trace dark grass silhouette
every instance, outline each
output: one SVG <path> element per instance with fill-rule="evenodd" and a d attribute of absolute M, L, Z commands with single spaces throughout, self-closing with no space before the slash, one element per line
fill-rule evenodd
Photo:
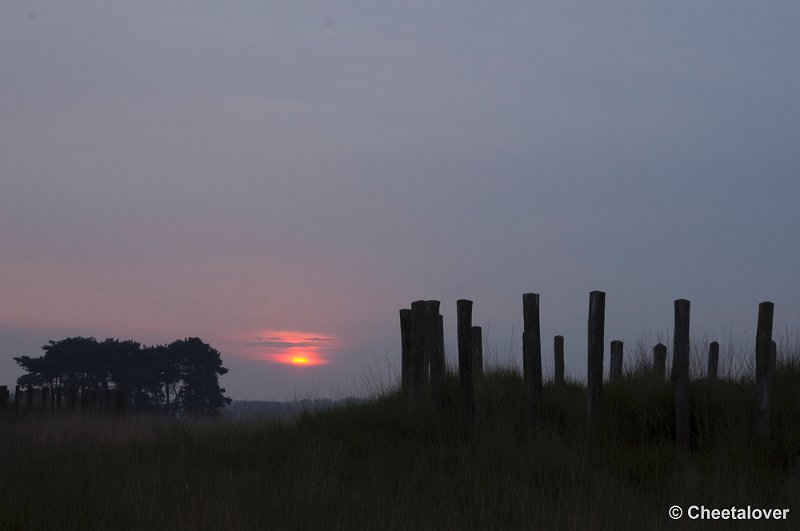
<path fill-rule="evenodd" d="M 394 392 L 343 407 L 301 415 L 295 423 L 235 422 L 206 419 L 180 421 L 130 414 L 125 420 L 53 416 L 0 423 L 0 529 L 596 529 L 759 528 L 759 522 L 669 520 L 667 509 L 672 505 L 791 507 L 788 521 L 763 524 L 768 529 L 796 529 L 800 516 L 800 367 L 797 355 L 783 356 L 779 365 L 774 390 L 774 432 L 769 442 L 755 437 L 756 395 L 753 379 L 744 376 L 713 382 L 697 379 L 691 383 L 691 455 L 683 461 L 675 452 L 674 404 L 671 382 L 652 380 L 646 361 L 634 359 L 622 380 L 604 385 L 598 422 L 590 433 L 586 426 L 586 389 L 582 383 L 545 384 L 541 428 L 532 432 L 526 413 L 524 384 L 518 371 L 500 368 L 488 371 L 477 391 L 477 414 L 471 429 L 459 419 L 458 375 L 446 376 L 444 413 L 438 417 L 432 408 L 410 405 Z"/>

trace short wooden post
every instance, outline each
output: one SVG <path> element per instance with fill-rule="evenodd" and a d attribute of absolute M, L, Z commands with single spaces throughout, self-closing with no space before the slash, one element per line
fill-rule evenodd
<path fill-rule="evenodd" d="M 707 373 L 707 379 L 710 381 L 716 381 L 718 377 L 719 349 L 719 343 L 715 341 L 712 341 L 709 346 L 708 362 Z"/>
<path fill-rule="evenodd" d="M 427 368 L 429 363 L 426 357 L 425 349 L 426 343 L 425 332 L 426 334 L 425 303 L 423 300 L 413 301 L 411 308 L 411 329 L 410 333 L 411 341 L 410 363 L 411 373 L 411 386 L 412 390 L 411 394 L 414 400 L 420 401 L 424 395 L 424 391 L 428 378 Z"/>
<path fill-rule="evenodd" d="M 556 335 L 554 338 L 554 380 L 555 384 L 560 385 L 564 383 L 565 379 L 564 352 L 564 337 L 560 335 Z"/>
<path fill-rule="evenodd" d="M 69 399 L 69 407 L 73 412 L 78 404 L 78 388 L 73 383 L 68 387 Z"/>
<path fill-rule="evenodd" d="M 473 352 L 473 368 L 476 381 L 482 381 L 483 377 L 483 351 L 482 347 L 483 343 L 482 338 L 482 328 L 479 326 L 472 326 L 472 337 L 471 337 Z"/>
<path fill-rule="evenodd" d="M 401 334 L 401 391 L 404 396 L 409 396 L 411 385 L 411 313 L 411 309 L 401 309 L 399 312 L 400 316 Z"/>
<path fill-rule="evenodd" d="M 757 398 L 757 434 L 764 438 L 768 438 L 771 430 L 771 386 L 772 336 L 774 306 L 772 302 L 766 301 L 759 304 L 758 313 L 756 345 L 756 376 Z"/>
<path fill-rule="evenodd" d="M 656 379 L 663 381 L 666 375 L 666 356 L 667 350 L 666 346 L 661 343 L 659 343 L 653 347 L 653 374 Z"/>
<path fill-rule="evenodd" d="M 622 379 L 623 373 L 623 342 L 619 340 L 612 340 L 610 344 L 610 375 L 609 379 L 612 381 L 617 381 Z"/>
<path fill-rule="evenodd" d="M 444 401 L 444 390 L 445 368 L 444 352 L 440 350 L 441 341 L 440 336 L 442 329 L 442 321 L 439 313 L 440 307 L 440 301 L 434 300 L 429 300 L 425 302 L 425 322 L 426 326 L 425 339 L 426 340 L 425 349 L 429 354 L 430 374 L 430 396 L 432 404 L 435 410 L 439 412 L 443 411 Z"/>
<path fill-rule="evenodd" d="M 89 403 L 88 394 L 88 388 L 82 387 L 79 391 L 79 406 L 81 414 L 84 414 L 88 412 Z"/>
<path fill-rule="evenodd" d="M 590 296 L 588 322 L 588 339 L 587 356 L 588 360 L 587 383 L 587 417 L 590 424 L 595 417 L 598 409 L 602 392 L 603 378 L 604 332 L 605 293 L 601 291 L 591 291 Z"/>
<path fill-rule="evenodd" d="M 26 398 L 26 409 L 30 411 L 33 407 L 34 399 L 34 389 L 33 387 L 30 383 L 27 387 Z"/>
<path fill-rule="evenodd" d="M 528 398 L 528 410 L 530 422 L 534 425 L 540 424 L 542 417 L 542 401 L 543 391 L 541 353 L 540 318 L 539 305 L 540 296 L 536 293 L 524 293 L 523 298 L 523 359 L 527 360 L 528 376 L 526 383 Z"/>
<path fill-rule="evenodd" d="M 47 410 L 49 406 L 50 400 L 50 388 L 48 387 L 42 387 L 41 394 L 42 392 L 42 400 L 41 409 L 43 410 Z"/>
<path fill-rule="evenodd" d="M 458 299 L 457 304 L 457 332 L 461 405 L 462 414 L 467 422 L 472 423 L 474 420 L 476 407 L 475 400 L 474 377 L 472 362 L 473 358 L 472 340 L 472 308 L 473 304 L 472 300 Z"/>
<path fill-rule="evenodd" d="M 690 301 L 683 299 L 674 300 L 674 326 L 673 359 L 675 390 L 676 446 L 679 451 L 690 452 L 690 410 L 689 383 L 690 323 Z"/>
<path fill-rule="evenodd" d="M 120 416 L 126 416 L 127 406 L 128 400 L 127 389 L 118 387 L 114 389 L 114 404 L 113 411 L 115 415 Z"/>

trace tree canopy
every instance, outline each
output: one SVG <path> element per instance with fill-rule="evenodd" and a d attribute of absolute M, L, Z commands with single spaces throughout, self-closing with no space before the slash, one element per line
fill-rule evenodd
<path fill-rule="evenodd" d="M 48 386 L 72 386 L 95 389 L 122 388 L 127 390 L 132 405 L 141 409 L 163 409 L 188 413 L 203 413 L 216 411 L 232 401 L 224 395 L 225 389 L 219 386 L 218 377 L 229 371 L 223 366 L 219 352 L 196 337 L 177 340 L 167 345 L 144 346 L 133 340 L 121 341 L 110 337 L 99 343 L 95 338 L 74 337 L 50 342 L 42 347 L 44 354 L 38 357 L 20 356 L 13 359 L 27 372 L 17 380 L 19 385 Z"/>

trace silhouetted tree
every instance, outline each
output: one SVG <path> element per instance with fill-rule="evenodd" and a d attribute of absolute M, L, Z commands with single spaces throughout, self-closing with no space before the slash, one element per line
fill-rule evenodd
<path fill-rule="evenodd" d="M 13 358 L 28 373 L 17 379 L 20 385 L 48 386 L 59 385 L 99 389 L 114 387 L 127 389 L 131 404 L 141 409 L 161 408 L 176 412 L 193 413 L 205 413 L 212 412 L 230 403 L 218 381 L 218 377 L 228 372 L 222 365 L 220 353 L 198 338 L 188 338 L 165 345 L 145 347 L 133 340 L 122 341 L 110 338 L 98 343 L 94 338 L 73 337 L 58 341 L 51 341 L 43 347 L 44 355 L 39 357 L 21 356 Z"/>

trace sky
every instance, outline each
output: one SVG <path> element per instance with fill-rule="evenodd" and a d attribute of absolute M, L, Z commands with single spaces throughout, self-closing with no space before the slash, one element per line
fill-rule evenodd
<path fill-rule="evenodd" d="M 473 324 L 483 326 L 487 362 L 521 364 L 522 293 L 540 292 L 544 371 L 552 371 L 552 335 L 564 334 L 567 376 L 583 378 L 586 372 L 586 325 L 590 290 L 606 291 L 606 340 L 669 337 L 675 298 L 692 302 L 692 335 L 699 338 L 754 337 L 758 302 L 775 302 L 775 330 L 800 330 L 800 52 L 800 4 L 793 1 L 512 2 L 425 1 L 32 1 L 0 2 L 0 383 L 10 385 L 22 374 L 11 357 L 40 354 L 46 341 L 78 336 L 130 338 L 152 345 L 196 335 L 218 349 L 229 372 L 220 381 L 233 399 L 286 399 L 354 396 L 389 388 L 399 379 L 400 333 L 398 310 L 421 298 L 441 300 L 448 362 L 456 364 L 455 311 L 457 298 L 474 300 Z"/>

